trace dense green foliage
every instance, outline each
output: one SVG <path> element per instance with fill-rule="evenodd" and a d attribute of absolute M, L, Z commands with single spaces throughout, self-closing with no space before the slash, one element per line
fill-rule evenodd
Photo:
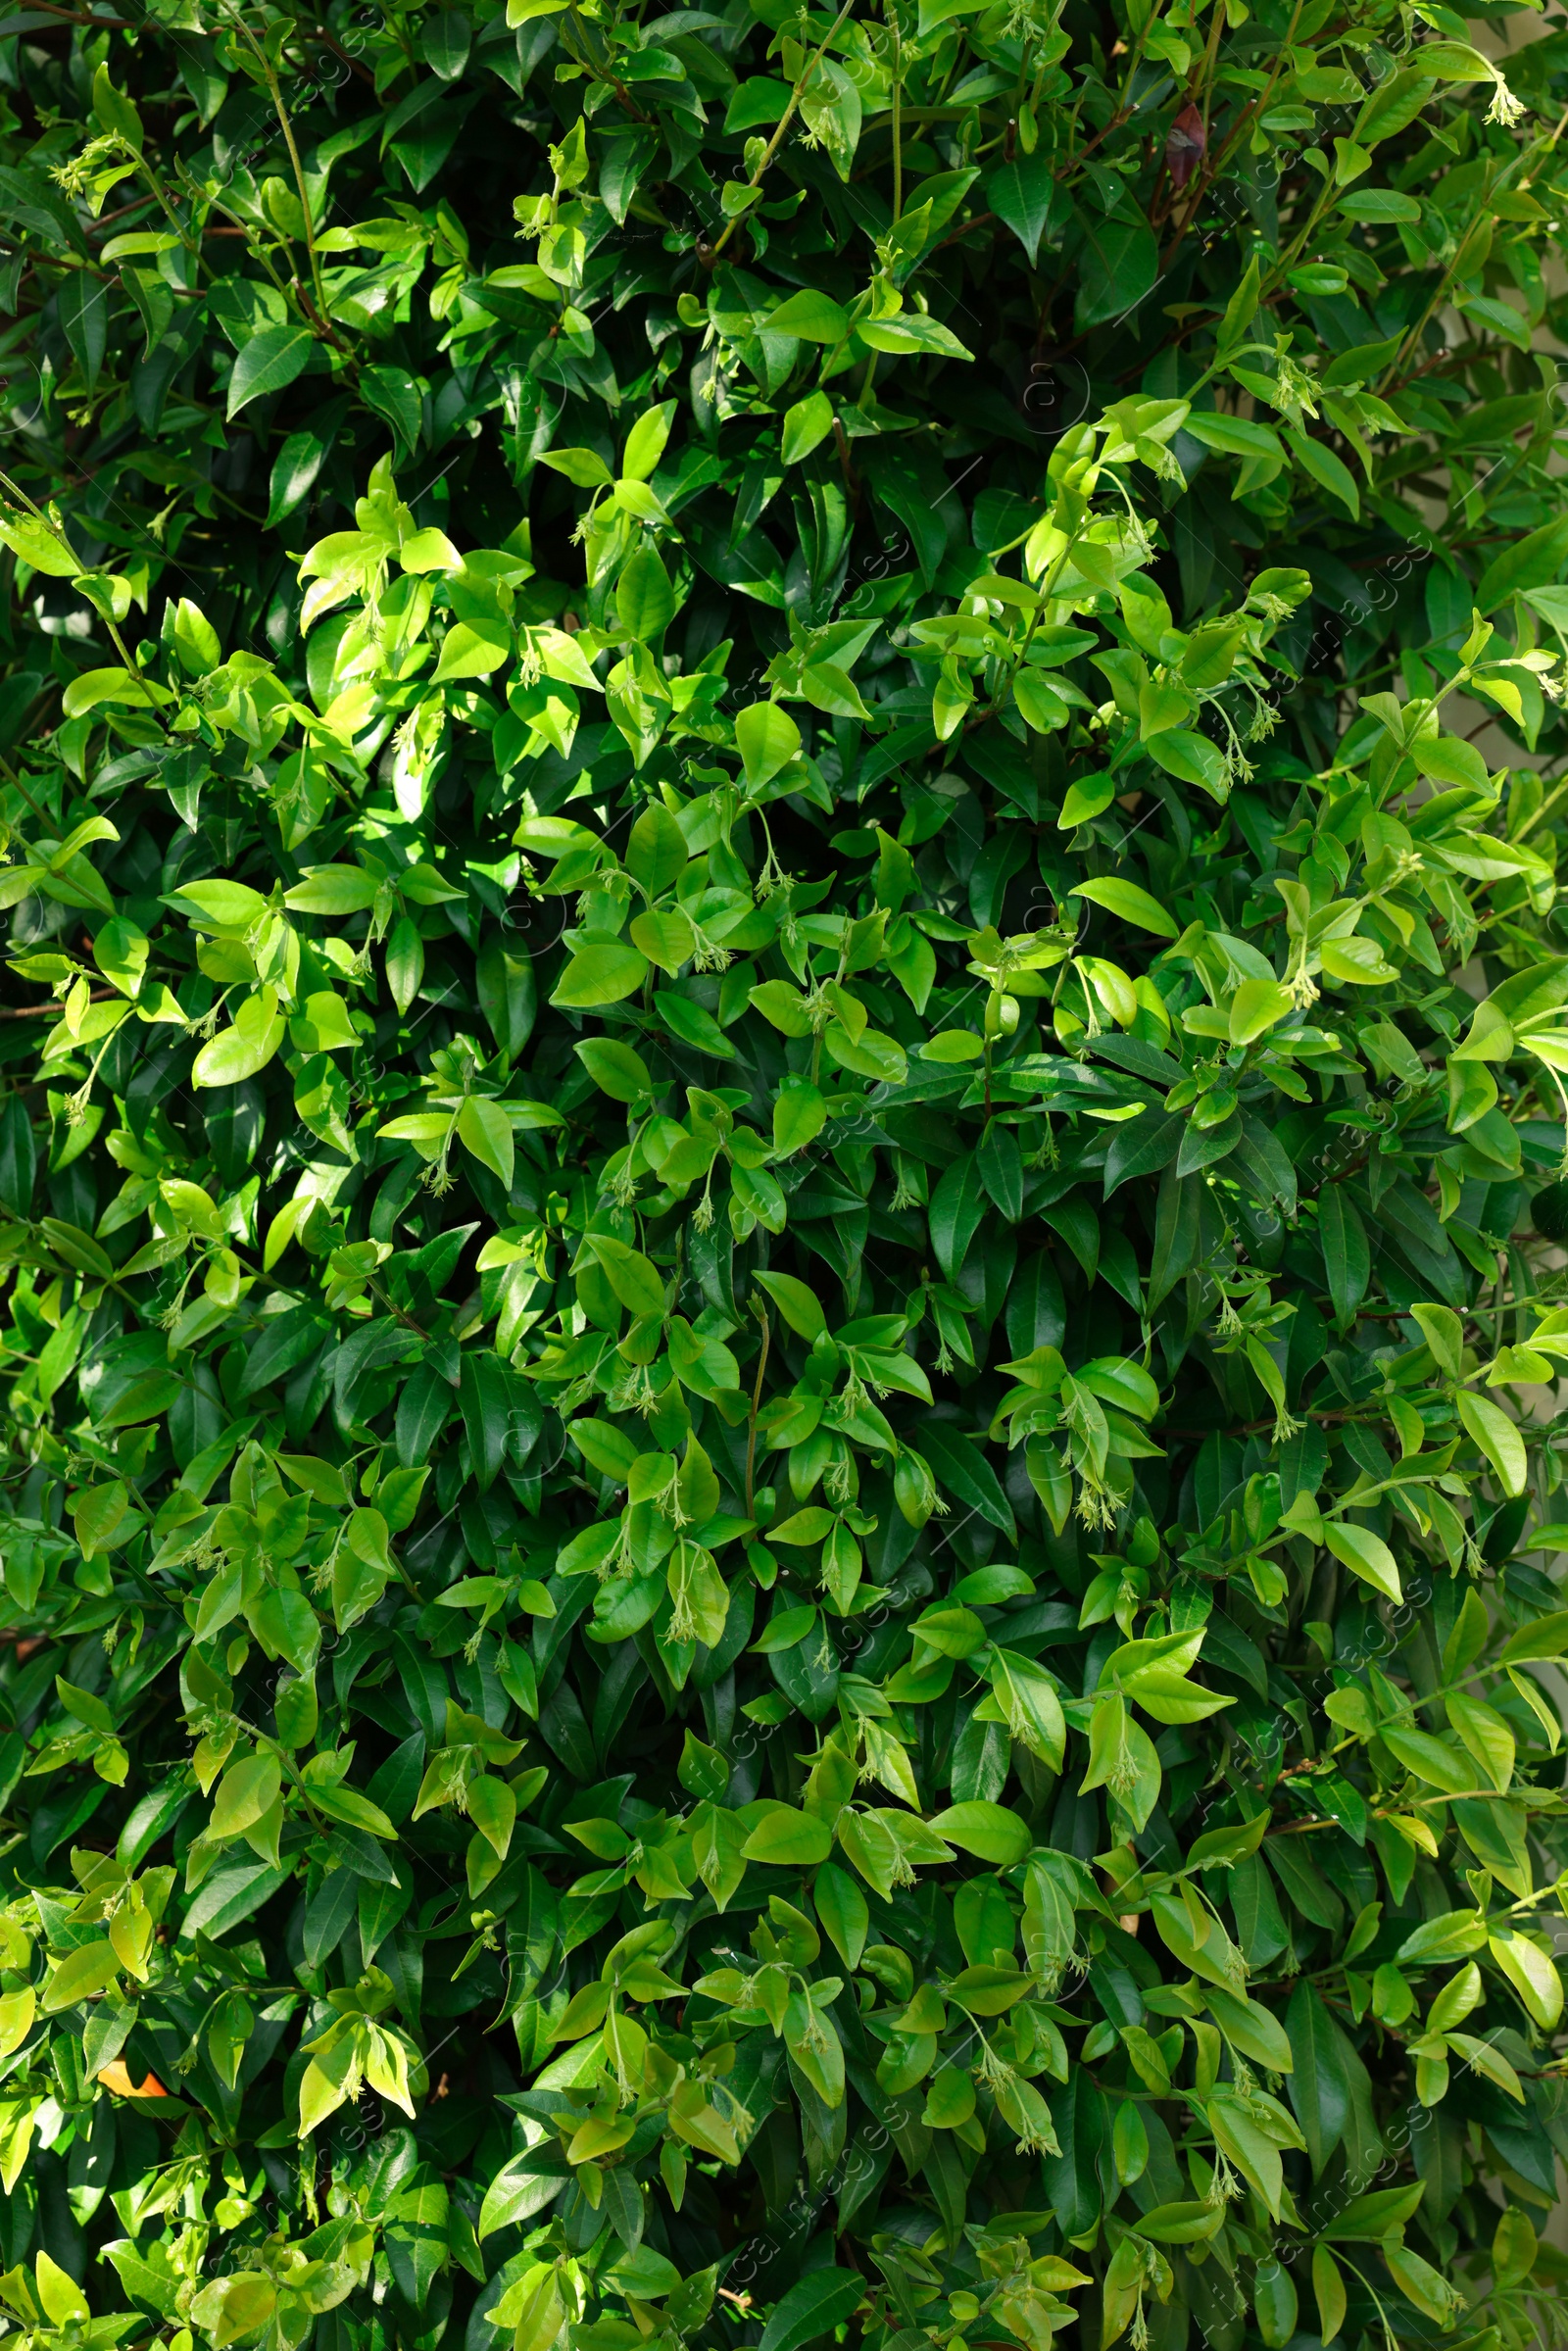
<path fill-rule="evenodd" d="M 28 2345 L 277 2351 L 798 2351 L 832 2334 L 874 2351 L 1093 2351 L 1524 2343 L 1560 2327 L 1563 2258 L 1536 2242 L 1568 2140 L 1556 1959 L 1568 1533 L 1552 1387 L 1568 1354 L 1568 966 L 1554 910 L 1568 605 L 1552 240 L 1568 213 L 1568 35 L 1373 0 L 25 0 L 0 23 L 4 568 L 0 1037 L 0 2298 Z"/>

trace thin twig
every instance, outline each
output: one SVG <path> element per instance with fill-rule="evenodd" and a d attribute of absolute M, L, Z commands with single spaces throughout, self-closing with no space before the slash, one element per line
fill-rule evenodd
<path fill-rule="evenodd" d="M 850 13 L 855 0 L 843 0 L 839 13 L 794 86 L 784 114 L 748 183 L 751 188 L 759 187 L 788 130 L 806 90 L 829 44 Z M 737 226 L 747 215 L 738 212 L 728 222 L 708 257 L 708 267 L 712 268 Z"/>
<path fill-rule="evenodd" d="M 52 1001 L 45 1004 L 23 1007 L 0 1007 L 0 1019 L 19 1019 L 62 1016 L 64 1008 L 62 1002 Z M 90 993 L 88 1000 L 90 1004 L 119 1000 L 121 992 L 113 988 Z"/>
<path fill-rule="evenodd" d="M 760 1410 L 763 1378 L 769 1350 L 770 1326 L 766 1308 L 754 1298 L 753 1303 L 761 1327 L 760 1350 L 749 1416 L 745 1496 L 747 1518 L 754 1517 L 754 1479 L 757 1425 Z"/>

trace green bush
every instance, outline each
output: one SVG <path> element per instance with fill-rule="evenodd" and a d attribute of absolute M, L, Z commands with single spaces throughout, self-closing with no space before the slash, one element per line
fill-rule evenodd
<path fill-rule="evenodd" d="M 1565 35 L 1510 44 L 1518 14 L 1359 0 L 884 0 L 880 11 L 739 0 L 662 15 L 582 0 L 273 7 L 261 0 L 26 1 L 0 24 L 5 576 L 0 1190 L 7 1413 L 0 1525 L 0 2296 L 29 2343 L 346 2351 L 798 2351 L 829 2335 L 884 2351 L 1285 2347 L 1527 2343 L 1556 2313 L 1568 2260 L 1537 2241 L 1568 2137 L 1559 2043 L 1561 1472 L 1568 968 L 1554 912 L 1568 539 L 1556 400 Z"/>

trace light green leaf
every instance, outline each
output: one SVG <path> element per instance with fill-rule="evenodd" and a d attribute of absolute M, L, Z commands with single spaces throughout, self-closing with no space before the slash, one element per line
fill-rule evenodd
<path fill-rule="evenodd" d="M 577 949 L 571 955 L 550 1000 L 553 1004 L 579 1007 L 591 1007 L 622 1001 L 641 987 L 649 969 L 647 958 L 634 948 L 622 943 L 604 943 Z"/>
<path fill-rule="evenodd" d="M 1462 1388 L 1455 1393 L 1454 1402 L 1461 1424 L 1494 1470 L 1505 1494 L 1515 1495 L 1524 1492 L 1528 1473 L 1528 1457 L 1519 1427 L 1497 1405 Z"/>
<path fill-rule="evenodd" d="M 1166 939 L 1176 939 L 1179 929 L 1168 910 L 1141 887 L 1125 880 L 1111 877 L 1078 884 L 1068 893 L 1069 897 L 1080 897 L 1124 920 Z"/>
<path fill-rule="evenodd" d="M 504 1108 L 492 1099 L 474 1096 L 465 1100 L 457 1115 L 456 1132 L 465 1147 L 499 1178 L 505 1190 L 510 1192 L 513 1180 L 514 1150 L 512 1127 Z"/>
<path fill-rule="evenodd" d="M 1324 1520 L 1324 1543 L 1331 1553 L 1360 1579 L 1396 1603 L 1402 1601 L 1403 1595 L 1396 1563 L 1392 1552 L 1382 1539 L 1368 1530 L 1343 1521 Z"/>
<path fill-rule="evenodd" d="M 197 1054 L 192 1069 L 192 1082 L 199 1087 L 219 1087 L 237 1084 L 258 1074 L 272 1059 L 284 1041 L 285 1023 L 274 991 L 269 988 L 245 999 L 231 1026 L 207 1042 Z"/>

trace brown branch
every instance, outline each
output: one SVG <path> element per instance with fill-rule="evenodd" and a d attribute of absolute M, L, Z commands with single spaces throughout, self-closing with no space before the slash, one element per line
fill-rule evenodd
<path fill-rule="evenodd" d="M 25 1007 L 12 1007 L 0 1006 L 0 1019 L 21 1019 L 42 1017 L 61 1017 L 65 1007 L 61 1001 L 52 1002 Z M 121 994 L 118 989 L 111 988 L 91 993 L 87 1002 L 99 1003 L 117 1000 Z"/>
<path fill-rule="evenodd" d="M 991 211 L 985 211 L 943 236 L 931 251 L 938 252 L 977 229 L 992 224 L 998 217 Z"/>
<path fill-rule="evenodd" d="M 1176 254 L 1196 220 L 1202 202 L 1246 130 L 1262 115 L 1272 95 L 1301 12 L 1302 0 L 1297 0 L 1283 45 L 1276 56 L 1263 91 L 1245 106 L 1216 156 L 1206 156 L 1198 175 L 1199 183 L 1171 243 L 1160 259 L 1156 284 L 1168 275 Z"/>
<path fill-rule="evenodd" d="M 117 222 L 156 203 L 157 198 L 149 194 L 135 199 L 113 212 L 87 224 L 87 235 L 101 235 Z"/>
<path fill-rule="evenodd" d="M 368 84 L 374 87 L 374 74 L 354 57 L 323 27 L 317 27 L 314 35 L 330 49 L 356 73 Z"/>

